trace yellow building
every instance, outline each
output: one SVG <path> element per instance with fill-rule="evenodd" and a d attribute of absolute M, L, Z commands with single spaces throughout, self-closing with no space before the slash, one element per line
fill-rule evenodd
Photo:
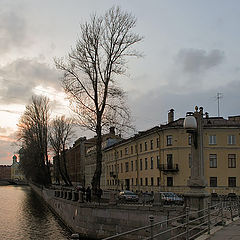
<path fill-rule="evenodd" d="M 183 127 L 184 118 L 174 120 L 174 110 L 170 109 L 168 116 L 168 124 L 157 126 L 146 131 L 140 132 L 133 137 L 122 141 L 109 147 L 104 150 L 103 159 L 104 172 L 105 180 L 102 188 L 107 189 L 129 189 L 135 191 L 151 192 L 170 191 L 181 193 L 188 191 L 187 182 L 191 173 L 191 137 Z M 240 193 L 240 116 L 236 116 L 225 119 L 221 117 L 210 117 L 206 113 L 204 117 L 203 133 L 204 171 L 207 182 L 207 190 L 210 192 L 216 192 L 220 194 L 226 194 L 230 192 Z"/>

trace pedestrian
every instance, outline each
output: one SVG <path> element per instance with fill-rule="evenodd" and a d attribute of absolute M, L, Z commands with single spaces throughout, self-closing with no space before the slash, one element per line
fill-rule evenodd
<path fill-rule="evenodd" d="M 96 194 L 98 201 L 98 202 L 100 206 L 100 201 L 102 194 L 102 190 L 100 187 L 98 190 L 97 188 Z"/>
<path fill-rule="evenodd" d="M 87 202 L 91 202 L 91 190 L 89 186 L 88 186 L 86 190 L 86 200 Z"/>

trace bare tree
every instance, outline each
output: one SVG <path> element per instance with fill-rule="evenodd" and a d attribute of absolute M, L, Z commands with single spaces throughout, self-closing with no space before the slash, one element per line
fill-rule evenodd
<path fill-rule="evenodd" d="M 31 104 L 26 106 L 26 110 L 19 120 L 18 128 L 18 132 L 22 145 L 22 154 L 23 158 L 21 161 L 23 170 L 28 173 L 30 178 L 35 179 L 40 183 L 47 184 L 51 184 L 50 166 L 50 162 L 48 158 L 48 134 L 49 112 L 49 99 L 45 97 L 41 96 L 33 96 Z"/>
<path fill-rule="evenodd" d="M 72 131 L 72 120 L 68 118 L 65 118 L 65 116 L 60 116 L 62 117 L 57 117 L 53 120 L 51 124 L 51 128 L 49 136 L 49 140 L 55 154 L 56 164 L 57 171 L 59 172 L 65 184 L 72 186 L 72 184 L 68 174 L 66 163 L 66 155 L 65 157 L 66 149 L 66 145 L 72 136 L 73 132 Z"/>
<path fill-rule="evenodd" d="M 107 126 L 114 124 L 116 128 L 129 126 L 130 115 L 128 109 L 125 105 L 124 98 L 124 91 L 116 85 L 117 76 L 125 73 L 126 69 L 127 57 L 133 56 L 140 57 L 139 53 L 133 49 L 133 45 L 141 41 L 142 37 L 132 31 L 136 24 L 136 18 L 130 14 L 121 10 L 119 7 L 112 7 L 102 16 L 92 15 L 89 22 L 80 25 L 80 36 L 77 41 L 76 45 L 68 55 L 67 60 L 59 59 L 55 60 L 56 67 L 64 72 L 62 83 L 65 90 L 73 104 L 73 109 L 77 112 L 79 122 L 81 126 L 96 132 L 97 136 L 96 145 L 96 169 L 92 181 L 93 192 L 97 192 L 100 187 L 100 179 L 102 171 L 102 133 Z"/>

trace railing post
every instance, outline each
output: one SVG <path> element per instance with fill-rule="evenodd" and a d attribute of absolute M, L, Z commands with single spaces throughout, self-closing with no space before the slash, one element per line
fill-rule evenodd
<path fill-rule="evenodd" d="M 150 230 L 151 240 L 153 240 L 153 228 L 154 216 L 152 215 L 149 216 L 150 226 L 151 224 Z"/>
<path fill-rule="evenodd" d="M 238 213 L 239 218 L 240 216 L 240 208 L 239 197 L 237 197 L 237 203 Z"/>
<path fill-rule="evenodd" d="M 186 207 L 186 240 L 189 240 L 189 207 Z"/>
<path fill-rule="evenodd" d="M 220 201 L 220 207 L 221 215 L 221 219 L 222 227 L 224 224 L 224 220 L 223 215 L 224 217 L 223 212 L 224 208 L 222 198 Z"/>
<path fill-rule="evenodd" d="M 233 211 L 232 200 L 230 200 L 230 209 L 231 219 L 233 222 Z"/>
<path fill-rule="evenodd" d="M 210 202 L 208 202 L 208 206 L 207 210 L 208 214 L 207 212 L 208 217 L 207 215 L 208 219 L 208 234 L 210 234 L 210 223 L 211 225 L 210 220 Z"/>
<path fill-rule="evenodd" d="M 169 211 L 167 211 L 167 216 L 166 227 L 168 227 L 169 217 Z"/>

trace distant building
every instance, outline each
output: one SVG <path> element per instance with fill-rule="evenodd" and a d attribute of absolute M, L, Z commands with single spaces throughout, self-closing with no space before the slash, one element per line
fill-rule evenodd
<path fill-rule="evenodd" d="M 0 165 L 0 180 L 11 179 L 11 166 L 9 165 Z"/>
<path fill-rule="evenodd" d="M 25 178 L 22 172 L 19 168 L 19 162 L 17 161 L 17 157 L 15 154 L 12 159 L 13 159 L 13 162 L 11 166 L 11 179 L 14 180 L 25 180 Z"/>

